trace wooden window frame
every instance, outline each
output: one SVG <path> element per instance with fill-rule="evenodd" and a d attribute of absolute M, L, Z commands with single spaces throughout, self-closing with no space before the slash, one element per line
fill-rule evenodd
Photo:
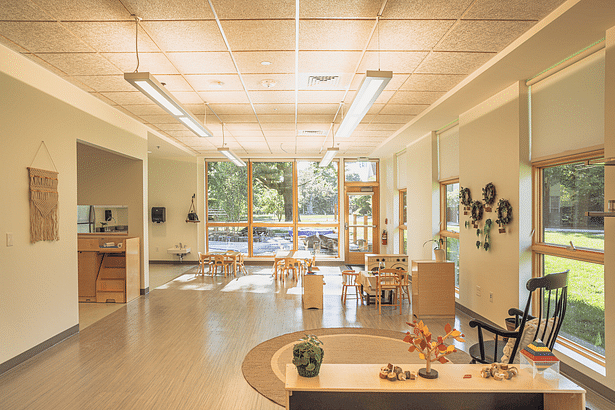
<path fill-rule="evenodd" d="M 579 249 L 573 250 L 561 245 L 552 244 L 544 242 L 544 233 L 542 205 L 544 200 L 542 191 L 543 169 L 570 163 L 594 160 L 604 157 L 604 149 L 595 149 L 585 152 L 577 152 L 569 155 L 532 162 L 533 219 L 534 234 L 532 240 L 532 277 L 542 277 L 544 268 L 544 255 L 584 262 L 604 265 L 604 251 L 596 250 Z M 586 359 L 603 367 L 607 366 L 605 357 L 577 343 L 559 336 L 557 343 L 573 351 Z M 536 309 L 540 301 L 533 299 L 533 313 L 537 314 Z"/>
<path fill-rule="evenodd" d="M 439 181 L 440 187 L 440 229 L 439 234 L 440 238 L 444 241 L 444 245 L 445 253 L 447 250 L 447 238 L 456 238 L 459 242 L 459 232 L 455 232 L 447 230 L 447 219 L 446 215 L 447 207 L 447 197 L 446 186 L 452 184 L 459 183 L 459 178 L 455 177 Z M 455 285 L 455 294 L 456 298 L 459 298 L 459 286 Z"/>
<path fill-rule="evenodd" d="M 405 195 L 407 202 L 407 189 L 405 188 L 399 190 L 399 227 L 398 225 L 399 231 L 399 242 L 400 246 L 399 253 L 401 254 L 403 251 L 404 235 L 407 228 L 407 212 L 405 216 L 404 214 L 403 199 Z"/>

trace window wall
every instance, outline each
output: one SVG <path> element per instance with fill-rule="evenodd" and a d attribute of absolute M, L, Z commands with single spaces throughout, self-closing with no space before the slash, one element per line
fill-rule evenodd
<path fill-rule="evenodd" d="M 595 158 L 596 153 L 534 164 L 534 175 L 535 191 L 539 198 L 536 211 L 534 256 L 534 277 L 569 270 L 568 281 L 568 302 L 566 314 L 557 342 L 598 363 L 604 365 L 605 343 L 604 256 L 604 219 L 600 217 L 586 216 L 586 212 L 591 211 L 603 212 L 604 208 L 604 165 L 588 165 L 588 161 Z"/>
<path fill-rule="evenodd" d="M 459 192 L 459 185 L 458 178 L 440 182 L 441 198 L 441 227 L 440 236 L 444 241 L 446 253 L 446 260 L 455 262 L 455 285 L 458 293 L 459 285 Z"/>
<path fill-rule="evenodd" d="M 238 167 L 227 161 L 206 161 L 205 174 L 207 198 L 207 251 L 212 252 L 231 250 L 240 251 L 248 256 L 273 256 L 278 250 L 307 250 L 320 257 L 339 257 L 338 237 L 339 227 L 339 191 L 338 162 L 332 162 L 328 167 L 320 168 L 317 161 L 292 161 L 249 161 L 246 167 Z"/>
<path fill-rule="evenodd" d="M 399 227 L 399 231 L 400 239 L 399 237 L 400 249 L 402 254 L 407 254 L 407 243 L 408 239 L 407 232 L 407 189 L 403 189 L 399 191 L 399 208 L 400 212 L 399 219 L 400 223 Z"/>

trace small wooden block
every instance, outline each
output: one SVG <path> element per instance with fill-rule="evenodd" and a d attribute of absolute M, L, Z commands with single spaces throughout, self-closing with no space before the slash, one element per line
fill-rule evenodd
<path fill-rule="evenodd" d="M 466 374 L 462 377 L 465 379 L 473 378 L 472 377 L 472 375 L 470 374 Z"/>

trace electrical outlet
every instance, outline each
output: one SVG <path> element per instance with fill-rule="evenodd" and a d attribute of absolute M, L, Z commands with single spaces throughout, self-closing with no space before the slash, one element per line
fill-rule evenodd
<path fill-rule="evenodd" d="M 489 295 L 489 300 L 492 304 L 493 302 L 493 292 L 490 292 Z"/>
<path fill-rule="evenodd" d="M 476 296 L 479 296 L 480 298 L 481 294 L 481 288 L 480 286 L 476 286 Z"/>
<path fill-rule="evenodd" d="M 12 247 L 13 245 L 13 234 L 7 232 L 6 235 L 6 246 L 8 247 Z"/>

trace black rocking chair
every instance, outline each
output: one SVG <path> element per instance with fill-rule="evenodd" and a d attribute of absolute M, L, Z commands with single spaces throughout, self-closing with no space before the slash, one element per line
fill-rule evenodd
<path fill-rule="evenodd" d="M 479 343 L 470 347 L 469 352 L 472 359 L 471 363 L 482 363 L 486 364 L 499 362 L 503 355 L 503 350 L 507 339 L 515 339 L 514 346 L 508 360 L 514 362 L 527 322 L 536 318 L 529 313 L 533 295 L 537 296 L 535 300 L 540 301 L 540 305 L 536 332 L 532 340 L 539 339 L 552 351 L 561 326 L 565 316 L 567 300 L 567 278 L 569 270 L 564 272 L 550 274 L 543 277 L 529 279 L 525 287 L 530 291 L 524 311 L 514 308 L 508 309 L 508 314 L 514 318 L 514 326 L 516 330 L 512 331 L 505 330 L 473 318 L 469 323 L 470 327 L 478 327 L 478 333 Z M 485 341 L 483 335 L 483 329 L 495 334 L 494 340 Z M 543 317 L 543 307 L 546 303 L 545 310 Z"/>

